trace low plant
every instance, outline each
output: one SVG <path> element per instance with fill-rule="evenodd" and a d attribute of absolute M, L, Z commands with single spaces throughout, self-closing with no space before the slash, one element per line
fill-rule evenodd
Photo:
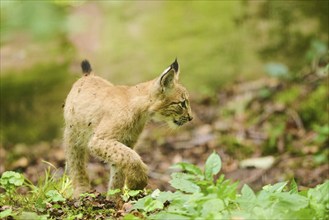
<path fill-rule="evenodd" d="M 21 174 L 10 171 L 4 172 L 0 179 L 0 186 L 4 189 L 4 193 L 0 195 L 0 218 L 12 217 L 22 219 L 104 219 L 108 218 L 121 219 L 175 219 L 324 219 L 329 219 L 329 181 L 307 190 L 299 191 L 295 181 L 277 183 L 273 185 L 266 185 L 260 191 L 255 192 L 246 184 L 239 191 L 238 183 L 225 179 L 224 175 L 219 175 L 222 163 L 219 155 L 214 152 L 208 158 L 203 169 L 186 162 L 178 163 L 171 167 L 176 171 L 172 173 L 170 183 L 176 191 L 162 191 L 158 189 L 149 192 L 138 190 L 123 190 L 122 197 L 127 204 L 132 203 L 130 213 L 126 214 L 126 210 L 116 210 L 114 203 L 106 199 L 105 195 L 98 193 L 86 193 L 81 195 L 79 199 L 70 199 L 72 188 L 70 182 L 64 174 L 60 179 L 50 174 L 50 169 L 46 170 L 45 178 L 35 186 Z M 31 190 L 26 194 L 19 193 L 18 187 L 27 187 Z M 111 190 L 106 194 L 113 195 L 120 192 L 119 190 Z"/>
<path fill-rule="evenodd" d="M 11 171 L 6 171 L 8 172 L 4 172 L 0 180 L 0 187 L 4 189 L 6 193 L 6 195 L 10 196 L 14 193 L 17 188 L 18 187 L 23 185 L 25 179 L 23 175 L 19 173 Z"/>
<path fill-rule="evenodd" d="M 11 171 L 7 171 L 3 173 L 0 179 L 0 187 L 6 191 L 2 194 L 0 194 L 0 206 L 4 209 L 0 213 L 0 219 L 8 216 L 19 217 L 23 219 L 38 219 L 34 216 L 39 216 L 41 220 L 46 215 L 47 206 L 52 202 L 65 201 L 72 193 L 71 184 L 66 174 L 59 178 L 57 177 L 57 170 L 54 166 L 47 162 L 46 162 L 49 166 L 44 175 L 36 185 L 19 173 Z M 20 192 L 19 188 L 25 188 L 25 193 Z M 53 167 L 54 171 L 53 173 L 51 172 Z"/>
<path fill-rule="evenodd" d="M 282 182 L 272 185 L 266 185 L 257 194 L 247 185 L 243 186 L 240 193 L 238 193 L 237 182 L 233 183 L 222 175 L 215 179 L 221 168 L 221 161 L 219 155 L 212 153 L 207 160 L 203 172 L 200 168 L 188 163 L 179 163 L 173 166 L 173 168 L 179 168 L 180 172 L 173 172 L 170 184 L 177 190 L 174 192 L 163 192 L 156 190 L 149 195 L 141 199 L 134 203 L 133 209 L 137 210 L 142 213 L 145 217 L 153 219 L 329 219 L 329 181 L 326 182 L 312 189 L 299 192 L 296 182 L 293 179 L 288 187 L 288 182 Z M 129 219 L 133 216 L 129 215 L 125 219 Z"/>

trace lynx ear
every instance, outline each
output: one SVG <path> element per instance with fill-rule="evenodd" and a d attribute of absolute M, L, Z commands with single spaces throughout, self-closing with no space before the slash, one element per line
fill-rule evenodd
<path fill-rule="evenodd" d="M 164 71 L 161 75 L 158 80 L 158 83 L 162 90 L 163 91 L 165 91 L 167 89 L 168 89 L 172 88 L 175 82 L 178 81 L 179 73 L 179 65 L 176 58 L 175 61 L 166 69 Z"/>
<path fill-rule="evenodd" d="M 179 66 L 177 59 L 177 57 L 175 60 L 170 66 L 174 71 L 176 75 L 177 80 L 178 79 L 180 71 Z"/>

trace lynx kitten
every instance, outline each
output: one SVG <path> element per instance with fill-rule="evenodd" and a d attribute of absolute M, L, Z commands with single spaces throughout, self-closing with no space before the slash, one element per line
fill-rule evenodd
<path fill-rule="evenodd" d="M 67 164 L 73 185 L 75 197 L 90 190 L 90 185 L 86 167 L 89 152 L 93 155 L 110 164 L 110 174 L 109 189 L 122 189 L 125 183 L 129 189 L 143 189 L 147 184 L 148 177 L 147 172 L 147 167 L 143 162 L 138 154 L 132 149 L 138 138 L 146 122 L 151 118 L 166 121 L 171 126 L 180 126 L 187 122 L 192 120 L 191 111 L 188 98 L 188 94 L 185 88 L 178 83 L 179 73 L 179 67 L 177 59 L 156 79 L 133 86 L 116 86 L 94 74 L 89 63 L 86 59 L 81 64 L 84 75 L 73 86 L 67 97 L 64 109 L 65 126 L 64 137 L 64 145 L 66 150 Z"/>

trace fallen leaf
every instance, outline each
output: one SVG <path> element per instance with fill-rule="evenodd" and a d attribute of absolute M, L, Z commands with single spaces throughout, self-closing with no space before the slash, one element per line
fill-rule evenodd
<path fill-rule="evenodd" d="M 273 164 L 275 160 L 276 159 L 272 156 L 269 156 L 265 157 L 253 158 L 242 160 L 239 164 L 241 168 L 255 167 L 254 168 L 266 169 L 270 168 Z"/>

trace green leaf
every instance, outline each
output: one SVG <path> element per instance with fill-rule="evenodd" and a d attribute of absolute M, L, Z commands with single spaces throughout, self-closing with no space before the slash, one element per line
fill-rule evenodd
<path fill-rule="evenodd" d="M 218 174 L 221 169 L 221 160 L 219 156 L 219 155 L 214 152 L 208 157 L 208 158 L 205 165 L 205 176 L 206 180 L 213 180 L 213 176 L 217 174 Z"/>
<path fill-rule="evenodd" d="M 97 196 L 93 193 L 83 193 L 78 196 L 83 197 L 97 198 L 95 197 Z"/>
<path fill-rule="evenodd" d="M 319 216 L 323 216 L 326 211 L 329 207 L 329 181 L 327 180 L 326 182 L 320 185 L 317 185 L 315 188 L 311 189 L 308 190 L 307 196 L 310 200 L 310 205 L 315 209 Z M 327 215 L 329 215 L 328 212 Z"/>
<path fill-rule="evenodd" d="M 68 217 L 65 218 L 65 220 L 71 220 L 82 219 L 83 215 L 83 213 L 78 213 L 80 214 L 73 215 L 69 214 Z"/>
<path fill-rule="evenodd" d="M 47 215 L 40 215 L 40 217 L 37 213 L 33 212 L 22 212 L 22 213 L 19 217 L 18 215 L 18 219 L 26 219 L 41 220 L 47 220 Z"/>
<path fill-rule="evenodd" d="M 275 196 L 278 200 L 277 206 L 282 208 L 282 210 L 286 210 L 289 209 L 295 211 L 297 211 L 308 206 L 308 200 L 306 197 L 296 194 L 291 194 L 287 192 L 283 192 L 283 193 L 276 194 Z"/>
<path fill-rule="evenodd" d="M 170 181 L 171 186 L 175 188 L 176 189 L 180 190 L 184 192 L 191 193 L 200 192 L 200 187 L 194 183 L 190 181 L 185 179 L 181 179 L 175 178 Z"/>
<path fill-rule="evenodd" d="M 292 179 L 290 185 L 290 193 L 296 194 L 297 192 L 298 194 L 298 187 L 296 182 L 295 179 Z"/>
<path fill-rule="evenodd" d="M 7 190 L 20 186 L 22 186 L 24 182 L 24 176 L 22 174 L 15 172 L 11 171 L 7 171 L 3 173 L 0 179 L 0 185 Z"/>
<path fill-rule="evenodd" d="M 240 205 L 242 209 L 249 210 L 250 210 L 257 205 L 256 196 L 252 189 L 247 185 L 245 183 L 241 191 L 241 197 L 237 200 Z"/>
<path fill-rule="evenodd" d="M 215 214 L 220 212 L 221 211 L 225 208 L 225 204 L 224 204 L 223 200 L 219 199 L 215 198 L 217 199 L 211 199 L 207 201 L 203 204 L 203 207 L 201 213 L 202 217 L 206 217 L 208 216 L 215 215 Z"/>
<path fill-rule="evenodd" d="M 46 197 L 48 198 L 47 200 L 52 202 L 65 201 L 65 198 L 56 190 L 50 190 L 46 193 Z"/>
<path fill-rule="evenodd" d="M 166 219 L 183 220 L 189 220 L 192 218 L 183 215 L 171 213 L 165 212 L 161 212 L 157 214 L 151 216 L 151 219 L 157 219 L 161 220 Z"/>
<path fill-rule="evenodd" d="M 281 182 L 277 183 L 272 186 L 273 185 L 267 185 L 263 187 L 264 190 L 270 192 L 282 192 L 284 188 L 287 184 L 289 182 L 285 181 L 287 182 Z"/>
<path fill-rule="evenodd" d="M 159 196 L 161 192 L 159 189 L 155 189 L 151 194 L 151 196 L 150 194 L 151 198 L 156 199 L 158 196 L 159 198 Z"/>
<path fill-rule="evenodd" d="M 241 193 L 242 197 L 240 198 L 243 198 L 247 200 L 252 201 L 256 199 L 256 196 L 252 189 L 246 184 L 245 183 L 241 191 Z"/>
<path fill-rule="evenodd" d="M 223 182 L 223 183 L 219 189 L 217 193 L 217 195 L 221 196 L 220 198 L 226 197 L 231 199 L 234 200 L 236 199 L 238 185 L 239 183 L 237 182 L 231 183 L 230 179 Z"/>
<path fill-rule="evenodd" d="M 158 189 L 154 191 L 151 195 L 152 198 L 162 202 L 163 203 L 167 201 L 172 201 L 175 197 L 175 195 L 171 192 L 162 192 Z"/>
<path fill-rule="evenodd" d="M 140 199 L 136 202 L 133 205 L 133 209 L 143 210 L 143 211 L 147 212 L 151 212 L 158 209 L 162 209 L 164 208 L 163 203 L 161 200 L 155 199 L 152 198 L 151 195 L 149 195 L 145 197 Z M 167 201 L 166 199 L 165 201 Z"/>
<path fill-rule="evenodd" d="M 123 220 L 140 220 L 142 219 L 138 217 L 133 215 L 134 214 L 128 213 L 130 214 L 126 214 L 123 218 Z"/>
<path fill-rule="evenodd" d="M 107 191 L 107 195 L 110 196 L 112 196 L 116 194 L 121 192 L 121 190 L 119 189 L 111 189 Z"/>
<path fill-rule="evenodd" d="M 180 170 L 185 171 L 191 174 L 198 175 L 196 176 L 201 176 L 202 174 L 202 172 L 200 168 L 192 164 L 184 162 L 181 162 L 176 164 L 172 166 L 171 167 L 171 168 L 176 169 L 182 169 Z"/>
<path fill-rule="evenodd" d="M 128 193 L 129 196 L 132 197 L 136 196 L 142 192 L 142 190 L 129 190 Z"/>
<path fill-rule="evenodd" d="M 172 173 L 171 175 L 172 179 L 183 179 L 190 180 L 194 180 L 196 179 L 195 175 L 190 174 L 186 173 Z"/>
<path fill-rule="evenodd" d="M 145 202 L 150 199 L 153 199 L 149 197 L 151 196 L 147 196 L 145 197 L 140 199 L 134 203 L 132 208 L 134 209 L 145 210 Z"/>
<path fill-rule="evenodd" d="M 148 197 L 145 202 L 144 205 L 145 206 L 144 209 L 146 212 L 150 212 L 154 211 L 158 209 L 163 209 L 164 205 L 163 207 L 163 203 L 157 200 L 153 200 L 152 198 Z"/>
<path fill-rule="evenodd" d="M 8 209 L 7 209 L 3 211 L 0 212 L 0 217 L 1 219 L 12 215 L 12 209 L 10 208 Z"/>

